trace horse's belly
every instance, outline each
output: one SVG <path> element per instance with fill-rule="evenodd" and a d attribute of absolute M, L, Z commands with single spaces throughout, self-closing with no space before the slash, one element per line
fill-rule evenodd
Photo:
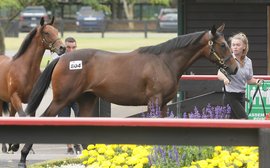
<path fill-rule="evenodd" d="M 128 106 L 136 106 L 147 105 L 147 103 L 143 101 L 128 100 L 117 100 L 113 99 L 115 100 L 109 99 L 107 100 L 108 99 L 104 99 L 106 100 L 109 102 L 119 105 Z"/>
<path fill-rule="evenodd" d="M 109 102 L 119 105 L 133 106 L 146 105 L 147 105 L 147 101 L 146 97 L 142 96 L 136 96 L 129 94 L 115 94 L 113 95 L 102 95 L 98 96 L 104 99 Z"/>

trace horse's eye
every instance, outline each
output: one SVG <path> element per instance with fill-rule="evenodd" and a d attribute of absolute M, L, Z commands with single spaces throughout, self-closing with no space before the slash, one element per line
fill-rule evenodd
<path fill-rule="evenodd" d="M 49 32 L 44 32 L 45 35 L 49 35 Z"/>
<path fill-rule="evenodd" d="M 225 46 L 225 43 L 222 43 L 221 46 L 223 48 L 225 48 L 226 44 Z"/>

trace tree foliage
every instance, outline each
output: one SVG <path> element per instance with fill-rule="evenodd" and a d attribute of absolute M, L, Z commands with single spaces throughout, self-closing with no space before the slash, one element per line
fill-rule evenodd
<path fill-rule="evenodd" d="M 160 5 L 169 6 L 171 2 L 171 0 L 149 0 L 151 4 L 159 4 Z"/>
<path fill-rule="evenodd" d="M 7 18 L 9 22 L 16 18 L 23 9 L 28 6 L 35 6 L 42 5 L 48 8 L 52 8 L 57 6 L 58 4 L 57 0 L 1 0 L 0 3 L 0 10 L 3 9 L 7 9 L 7 8 L 12 10 L 12 13 L 11 11 L 9 16 L 8 14 L 8 18 Z"/>
<path fill-rule="evenodd" d="M 127 19 L 132 20 L 134 19 L 134 9 L 133 11 L 135 3 L 137 3 L 140 1 L 138 0 L 120 0 L 123 4 L 124 11 L 127 18 Z M 150 2 L 148 3 L 157 4 L 164 5 L 168 6 L 171 0 L 147 0 Z M 132 29 L 134 26 L 132 22 L 130 22 L 129 25 L 130 28 Z"/>
<path fill-rule="evenodd" d="M 20 8 L 20 5 L 17 0 L 1 0 L 0 3 L 0 8 L 12 8 L 10 7 L 15 8 Z"/>
<path fill-rule="evenodd" d="M 107 2 L 111 2 L 113 3 L 118 1 L 114 0 L 102 0 L 104 1 L 96 0 L 83 0 L 82 3 L 90 6 L 94 9 L 98 10 L 102 10 L 108 13 L 109 13 L 111 12 L 109 7 L 103 4 Z"/>

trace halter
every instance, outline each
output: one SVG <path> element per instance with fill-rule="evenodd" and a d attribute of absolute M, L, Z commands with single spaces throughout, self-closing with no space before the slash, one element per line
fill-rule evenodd
<path fill-rule="evenodd" d="M 211 39 L 208 43 L 208 44 L 210 47 L 210 56 L 212 55 L 217 59 L 220 66 L 221 67 L 225 69 L 227 68 L 226 64 L 225 64 L 232 56 L 230 55 L 225 57 L 224 59 L 219 56 L 216 52 L 213 46 L 214 43 Z"/>
<path fill-rule="evenodd" d="M 54 41 L 50 42 L 45 38 L 43 30 L 45 26 L 42 28 L 41 34 L 42 36 L 42 43 L 48 46 L 49 50 L 52 52 L 56 52 L 56 47 L 55 49 L 54 45 L 58 40 L 62 40 L 59 38 L 55 39 Z"/>

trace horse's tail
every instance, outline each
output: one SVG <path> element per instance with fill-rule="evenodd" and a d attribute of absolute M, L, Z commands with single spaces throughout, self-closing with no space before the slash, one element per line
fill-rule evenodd
<path fill-rule="evenodd" d="M 28 104 L 25 111 L 27 114 L 28 115 L 34 114 L 36 111 L 36 110 L 41 102 L 43 97 L 49 86 L 51 81 L 51 77 L 54 69 L 60 58 L 59 56 L 58 58 L 54 59 L 44 70 L 41 75 L 38 79 L 33 88 L 30 94 L 30 96 L 28 100 Z"/>
<path fill-rule="evenodd" d="M 3 102 L 2 109 L 3 107 L 3 111 L 5 115 L 8 115 L 9 111 L 9 103 L 7 102 Z"/>

